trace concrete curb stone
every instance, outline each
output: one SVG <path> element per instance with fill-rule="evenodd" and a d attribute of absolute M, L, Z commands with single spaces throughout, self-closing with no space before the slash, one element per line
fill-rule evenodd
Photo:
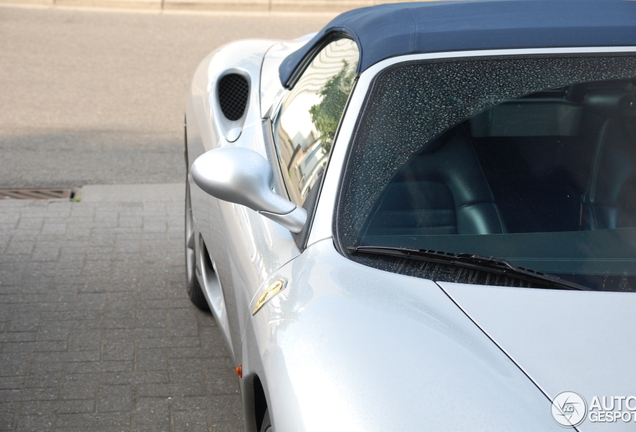
<path fill-rule="evenodd" d="M 137 201 L 160 202 L 168 202 L 183 199 L 185 187 L 183 183 L 171 183 L 169 184 L 149 184 L 127 185 L 87 185 L 82 187 L 81 194 L 81 200 L 84 202 L 133 202 Z"/>
<path fill-rule="evenodd" d="M 286 0 L 0 0 L 0 4 L 33 5 L 44 5 L 58 7 L 71 7 L 117 9 L 145 10 L 152 11 L 217 11 L 240 12 L 300 12 L 304 13 L 323 12 L 342 12 L 357 8 L 379 4 L 400 2 L 400 0 Z M 436 1 L 434 0 L 422 0 L 426 1 Z"/>

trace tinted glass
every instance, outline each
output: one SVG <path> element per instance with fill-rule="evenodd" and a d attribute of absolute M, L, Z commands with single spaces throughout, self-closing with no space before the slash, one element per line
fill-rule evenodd
<path fill-rule="evenodd" d="M 358 58 L 358 51 L 355 42 L 348 39 L 340 39 L 329 44 L 314 58 L 291 91 L 285 97 L 280 111 L 276 119 L 276 139 L 282 173 L 291 199 L 297 204 L 302 205 L 309 191 L 324 170 L 334 141 L 335 135 L 349 95 L 353 86 Z"/>
<path fill-rule="evenodd" d="M 337 219 L 337 234 L 342 247 L 370 245 L 427 249 L 498 257 L 523 267 L 555 275 L 596 289 L 636 291 L 636 58 L 624 56 L 620 57 L 489 59 L 408 64 L 392 68 L 378 76 L 365 106 L 350 158 Z M 384 262 L 384 268 L 444 281 L 473 282 L 468 272 L 454 271 L 438 274 L 435 269 L 419 270 L 401 264 Z"/>

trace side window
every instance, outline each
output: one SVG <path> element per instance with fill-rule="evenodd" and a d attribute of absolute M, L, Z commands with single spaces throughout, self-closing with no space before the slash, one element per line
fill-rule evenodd
<path fill-rule="evenodd" d="M 275 139 L 282 172 L 290 198 L 298 205 L 302 205 L 312 187 L 325 169 L 338 126 L 344 110 L 346 102 L 353 87 L 359 56 L 355 41 L 343 38 L 329 43 L 316 55 L 295 85 L 284 98 L 275 123 Z"/>

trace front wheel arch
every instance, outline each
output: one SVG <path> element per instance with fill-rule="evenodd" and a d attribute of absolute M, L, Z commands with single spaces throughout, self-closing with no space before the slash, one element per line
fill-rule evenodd
<path fill-rule="evenodd" d="M 266 425 L 265 419 L 271 427 L 271 422 L 269 418 L 267 401 L 261 381 L 257 375 L 253 377 L 253 387 L 254 419 L 257 431 L 261 432 L 267 430 L 262 427 Z"/>

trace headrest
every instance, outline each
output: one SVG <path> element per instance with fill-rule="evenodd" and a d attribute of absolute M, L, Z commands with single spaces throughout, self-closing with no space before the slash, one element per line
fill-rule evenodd
<path fill-rule="evenodd" d="M 584 105 L 595 113 L 605 117 L 623 117 L 636 116 L 636 88 L 631 84 L 624 89 L 616 89 L 594 90 L 586 94 L 584 98 Z"/>

